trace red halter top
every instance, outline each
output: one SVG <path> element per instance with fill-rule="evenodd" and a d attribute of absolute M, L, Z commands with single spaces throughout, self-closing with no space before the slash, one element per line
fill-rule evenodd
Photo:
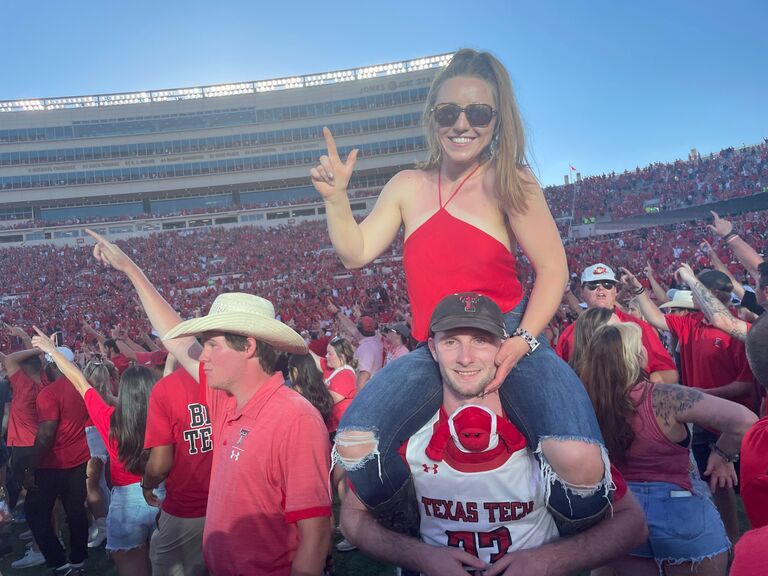
<path fill-rule="evenodd" d="M 453 193 L 443 205 L 440 176 L 438 172 L 439 210 L 406 238 L 404 246 L 403 261 L 412 317 L 412 336 L 419 341 L 426 341 L 429 336 L 429 324 L 432 312 L 441 299 L 450 294 L 469 291 L 483 294 L 494 300 L 504 313 L 513 309 L 520 301 L 523 294 L 522 287 L 516 275 L 515 257 L 501 242 L 474 226 L 450 214 L 446 208 L 468 179 L 476 172 L 477 168 L 457 186 Z"/>

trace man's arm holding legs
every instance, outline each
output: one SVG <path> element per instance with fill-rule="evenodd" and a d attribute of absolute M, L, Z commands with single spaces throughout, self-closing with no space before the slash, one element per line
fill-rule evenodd
<path fill-rule="evenodd" d="M 458 548 L 442 548 L 429 545 L 415 538 L 391 531 L 381 526 L 352 490 L 348 490 L 341 507 L 341 525 L 345 536 L 363 552 L 377 559 L 428 575 L 440 576 L 467 576 L 464 565 L 480 570 L 486 567 L 484 562 Z"/>
<path fill-rule="evenodd" d="M 564 576 L 607 564 L 626 554 L 630 550 L 644 541 L 648 533 L 643 510 L 629 490 L 613 507 L 613 514 L 588 530 L 567 538 L 560 539 L 540 547 L 509 553 L 485 572 L 486 576 L 525 574 L 529 576 Z"/>

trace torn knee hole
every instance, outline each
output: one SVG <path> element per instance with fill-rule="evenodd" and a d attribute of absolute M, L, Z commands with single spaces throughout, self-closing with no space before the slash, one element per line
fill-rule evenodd
<path fill-rule="evenodd" d="M 339 456 L 343 461 L 348 462 L 369 458 L 378 451 L 378 440 L 372 431 L 352 431 L 346 430 L 337 434 L 335 440 L 335 450 Z"/>

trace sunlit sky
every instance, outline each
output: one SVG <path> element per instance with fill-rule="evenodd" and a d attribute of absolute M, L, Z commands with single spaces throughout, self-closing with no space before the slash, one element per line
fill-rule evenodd
<path fill-rule="evenodd" d="M 470 47 L 492 51 L 510 71 L 527 126 L 534 169 L 544 184 L 558 184 L 572 164 L 585 176 L 685 158 L 694 147 L 704 154 L 729 146 L 758 143 L 768 136 L 768 35 L 768 1 L 648 0 L 641 2 L 568 0 L 519 2 L 514 0 L 343 2 L 240 0 L 178 0 L 115 2 L 41 0 L 36 3 L 4 2 L 0 40 L 0 99 L 67 96 L 236 82 L 319 72 L 413 58 Z"/>

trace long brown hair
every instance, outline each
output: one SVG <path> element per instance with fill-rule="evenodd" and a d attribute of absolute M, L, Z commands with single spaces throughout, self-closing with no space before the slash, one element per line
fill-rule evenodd
<path fill-rule="evenodd" d="M 313 357 L 309 354 L 303 355 L 291 354 L 288 359 L 288 368 L 294 389 L 307 399 L 320 413 L 326 425 L 330 422 L 334 401 L 323 379 L 323 374 L 316 365 Z"/>
<path fill-rule="evenodd" d="M 83 374 L 90 384 L 99 394 L 106 403 L 111 404 L 115 401 L 111 393 L 113 375 L 111 368 L 115 368 L 111 362 L 103 360 L 90 360 L 83 370 Z"/>
<path fill-rule="evenodd" d="M 581 372 L 583 363 L 591 340 L 597 329 L 609 322 L 614 313 L 613 309 L 599 308 L 592 308 L 582 313 L 578 318 L 575 324 L 572 354 L 569 360 L 569 364 L 578 375 Z"/>
<path fill-rule="evenodd" d="M 354 355 L 354 350 L 348 340 L 340 337 L 336 337 L 329 342 L 342 362 L 342 366 L 347 365 L 354 369 L 357 369 L 358 362 Z"/>
<path fill-rule="evenodd" d="M 142 475 L 148 458 L 148 451 L 144 451 L 144 440 L 149 399 L 150 393 L 157 379 L 155 371 L 143 366 L 134 365 L 125 370 L 120 381 L 117 406 L 110 419 L 110 431 L 109 436 L 111 440 L 116 440 L 118 447 L 118 459 L 130 473 Z"/>
<path fill-rule="evenodd" d="M 496 172 L 496 192 L 500 207 L 504 212 L 525 213 L 527 209 L 528 194 L 526 186 L 531 184 L 521 177 L 521 170 L 525 169 L 533 177 L 527 169 L 528 164 L 525 153 L 525 133 L 518 105 L 513 91 L 509 74 L 501 62 L 488 52 L 480 52 L 470 49 L 462 49 L 455 54 L 450 62 L 434 80 L 427 97 L 425 111 L 423 116 L 428 148 L 428 159 L 419 167 L 425 170 L 440 168 L 442 152 L 437 136 L 437 127 L 431 112 L 435 105 L 439 90 L 447 80 L 459 76 L 476 78 L 486 82 L 493 92 L 497 114 L 497 121 L 491 146 L 484 153 L 481 161 L 493 161 Z"/>
<path fill-rule="evenodd" d="M 586 356 L 582 365 L 581 378 L 586 388 L 593 405 L 609 455 L 615 461 L 620 463 L 625 461 L 625 453 L 635 438 L 629 420 L 636 410 L 628 394 L 630 389 L 644 377 L 641 356 L 641 328 L 633 323 L 624 323 L 616 325 L 604 325 L 597 329 L 588 346 Z"/>

